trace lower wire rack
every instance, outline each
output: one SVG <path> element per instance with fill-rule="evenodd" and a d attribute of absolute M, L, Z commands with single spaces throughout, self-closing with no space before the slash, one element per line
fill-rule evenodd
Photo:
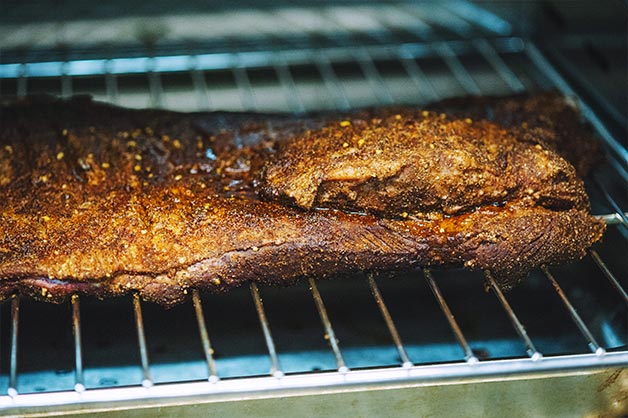
<path fill-rule="evenodd" d="M 36 339 L 45 345 L 47 338 L 59 338 L 59 329 L 50 329 L 39 311 L 35 317 L 20 318 L 21 309 L 39 310 L 42 305 L 14 297 L 9 301 L 9 373 L 5 396 L 0 397 L 0 407 L 11 408 L 170 398 L 174 396 L 213 396 L 224 400 L 236 394 L 302 394 L 312 390 L 354 387 L 368 388 L 512 378 L 517 376 L 580 373 L 589 370 L 623 367 L 628 364 L 626 308 L 628 304 L 625 289 L 600 254 L 610 251 L 604 244 L 590 251 L 586 259 L 571 267 L 551 269 L 542 267 L 522 287 L 505 294 L 490 274 L 428 269 L 390 277 L 377 277 L 373 275 L 320 282 L 311 279 L 291 288 L 259 288 L 255 283 L 226 295 L 202 295 L 192 290 L 190 302 L 169 311 L 143 303 L 134 295 L 125 309 L 135 325 L 124 323 L 124 318 L 107 316 L 113 311 L 100 312 L 103 302 L 72 297 L 69 305 L 45 305 L 47 311 L 66 312 L 66 338 L 47 355 L 31 345 Z M 74 365 L 71 369 L 37 371 L 17 360 L 35 355 L 52 368 Z M 26 337 L 26 352 L 19 353 L 18 331 L 24 328 L 36 336 Z M 618 216 L 605 215 L 612 230 L 625 227 Z M 83 340 L 87 333 L 89 347 L 100 353 L 100 362 L 86 353 Z M 130 300 L 119 300 L 113 309 L 120 312 Z M 123 346 L 136 354 L 116 350 Z M 573 277 L 574 269 L 586 272 Z M 86 319 L 91 329 L 84 329 Z M 157 362 L 148 361 L 153 354 Z"/>

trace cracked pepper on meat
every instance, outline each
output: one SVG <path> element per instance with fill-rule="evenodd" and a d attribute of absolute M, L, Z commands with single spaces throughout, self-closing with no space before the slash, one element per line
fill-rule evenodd
<path fill-rule="evenodd" d="M 447 101 L 433 106 L 438 111 L 401 107 L 304 116 L 221 113 L 179 113 L 156 110 L 130 110 L 98 103 L 83 97 L 61 100 L 48 97 L 30 98 L 4 105 L 0 114 L 0 190 L 5 198 L 0 203 L 0 296 L 16 292 L 55 302 L 75 293 L 105 297 L 138 292 L 145 298 L 168 306 L 184 300 L 190 288 L 222 291 L 249 281 L 286 285 L 303 276 L 330 277 L 361 271 L 401 270 L 421 266 L 443 265 L 492 270 L 504 286 L 512 286 L 534 267 L 577 259 L 603 234 L 604 225 L 590 215 L 588 199 L 574 165 L 582 175 L 597 158 L 595 141 L 580 122 L 577 111 L 558 94 L 501 98 L 467 98 L 449 115 L 442 113 Z M 579 133 L 578 143 L 563 153 L 563 133 Z M 549 121 L 543 105 L 555 111 Z M 512 117 L 507 109 L 526 110 Z M 488 107 L 494 119 L 485 121 Z"/>

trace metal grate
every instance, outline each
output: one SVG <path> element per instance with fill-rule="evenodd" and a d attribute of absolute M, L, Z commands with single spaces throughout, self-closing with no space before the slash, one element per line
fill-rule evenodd
<path fill-rule="evenodd" d="M 583 113 L 603 140 L 610 160 L 588 183 L 596 213 L 610 225 L 606 240 L 592 249 L 586 259 L 572 266 L 537 271 L 521 288 L 505 295 L 490 274 L 428 270 L 394 278 L 357 277 L 341 282 L 317 282 L 312 279 L 291 289 L 260 289 L 252 283 L 249 296 L 241 288 L 232 295 L 202 297 L 194 290 L 190 304 L 162 313 L 133 296 L 131 303 L 134 337 L 112 342 L 127 348 L 117 364 L 118 346 L 102 346 L 98 353 L 111 355 L 97 367 L 85 343 L 99 338 L 93 329 L 96 324 L 125 328 L 127 300 L 109 302 L 85 301 L 74 295 L 67 313 L 64 307 L 46 307 L 14 297 L 2 308 L 3 354 L 0 358 L 4 396 L 0 396 L 0 408 L 11 413 L 90 406 L 97 410 L 110 401 L 128 405 L 194 395 L 226 400 L 262 393 L 275 393 L 296 396 L 325 388 L 378 387 L 384 384 L 410 385 L 453 380 L 499 378 L 516 375 L 568 372 L 628 366 L 627 338 L 628 272 L 622 262 L 628 247 L 628 221 L 621 191 L 626 188 L 628 154 L 586 103 L 580 102 Z M 0 64 L 2 94 L 22 96 L 36 91 L 67 95 L 88 92 L 100 99 L 127 106 L 151 106 L 190 110 L 216 109 L 302 112 L 396 103 L 425 103 L 435 99 L 463 94 L 495 94 L 556 88 L 571 96 L 578 96 L 533 43 L 518 37 L 486 37 L 495 32 L 494 21 L 474 7 L 475 14 L 434 7 L 426 17 L 423 10 L 411 9 L 416 25 L 403 30 L 415 36 L 413 42 L 403 42 L 396 27 L 370 34 L 375 41 L 364 45 L 342 44 L 342 39 L 332 38 L 337 45 L 204 54 Z M 26 309 L 40 316 L 28 319 L 29 324 L 51 321 L 52 334 L 67 329 L 71 338 L 52 352 L 72 359 L 69 371 L 50 362 L 48 346 L 32 346 L 34 330 L 21 326 Z M 169 357 L 152 344 L 169 315 L 174 322 L 186 317 L 186 338 L 170 343 Z M 458 33 L 461 39 L 435 41 L 424 35 L 436 31 L 428 22 L 446 14 L 465 24 L 446 28 Z M 366 326 L 344 316 L 358 289 L 365 289 L 372 304 L 360 298 Z M 414 303 L 434 307 L 420 322 L 434 324 L 434 328 L 412 328 Z M 262 337 L 251 344 L 251 337 L 228 337 L 245 322 L 243 335 L 252 329 L 256 314 Z M 307 319 L 296 328 L 282 304 Z M 559 331 L 549 337 L 539 325 L 543 317 Z M 207 311 L 231 303 L 241 313 Z M 408 304 L 406 292 L 417 292 L 422 298 Z M 196 346 L 197 360 L 181 354 L 190 350 L 189 344 Z M 375 338 L 363 336 L 372 325 L 380 330 Z M 153 329 L 149 329 L 143 309 L 153 316 Z M 496 321 L 495 330 L 485 333 L 486 321 Z M 495 299 L 481 291 L 486 282 Z M 302 306 L 290 305 L 296 294 Z M 86 311 L 93 318 L 84 328 Z M 104 308 L 105 318 L 93 319 Z M 163 360 L 151 363 L 152 354 Z M 295 335 L 306 341 L 294 343 Z M 47 308 L 56 315 L 45 316 Z M 29 364 L 25 358 L 40 359 Z M 533 303 L 537 298 L 549 304 Z"/>

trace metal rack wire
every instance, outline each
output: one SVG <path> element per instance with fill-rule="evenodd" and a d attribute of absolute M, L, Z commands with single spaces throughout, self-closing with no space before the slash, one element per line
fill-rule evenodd
<path fill-rule="evenodd" d="M 309 291 L 322 325 L 323 335 L 335 360 L 335 370 L 316 373 L 286 373 L 282 367 L 271 325 L 260 290 L 254 283 L 250 285 L 251 296 L 263 335 L 270 368 L 267 376 L 223 378 L 217 364 L 201 297 L 197 291 L 192 291 L 191 300 L 203 354 L 207 382 L 154 383 L 141 301 L 136 295 L 132 303 L 142 376 L 139 387 L 109 388 L 86 388 L 80 297 L 71 298 L 71 327 L 74 349 L 74 391 L 19 394 L 19 353 L 20 299 L 16 295 L 10 299 L 10 345 L 6 396 L 0 396 L 0 408 L 10 412 L 45 407 L 159 400 L 180 396 L 206 396 L 222 399 L 256 393 L 301 394 L 315 388 L 379 387 L 384 384 L 413 385 L 425 382 L 576 371 L 628 366 L 628 350 L 607 351 L 596 338 L 567 292 L 559 284 L 564 280 L 545 266 L 541 271 L 579 331 L 582 342 L 591 350 L 589 354 L 546 355 L 539 350 L 528 333 L 523 320 L 489 272 L 485 272 L 486 281 L 525 349 L 527 356 L 505 359 L 484 359 L 475 352 L 439 285 L 438 273 L 424 268 L 422 274 L 463 355 L 463 361 L 440 364 L 422 364 L 414 362 L 402 340 L 395 321 L 374 276 L 368 274 L 366 281 L 399 357 L 398 365 L 355 370 L 349 368 L 343 354 L 342 342 L 338 337 L 324 298 L 313 278 L 308 279 Z M 466 62 L 469 58 L 480 58 L 488 69 L 491 82 L 505 85 L 503 93 L 518 92 L 534 88 L 556 88 L 571 96 L 578 96 L 533 43 L 517 37 L 474 37 L 470 39 L 432 42 L 420 39 L 413 43 L 399 43 L 392 30 L 372 45 L 207 54 L 40 63 L 0 64 L 0 78 L 13 84 L 18 97 L 29 93 L 29 79 L 47 77 L 59 82 L 59 94 L 69 96 L 76 92 L 74 84 L 79 77 L 97 77 L 105 87 L 103 97 L 114 103 L 126 104 L 125 93 L 118 82 L 132 73 L 146 75 L 149 105 L 160 107 L 170 103 L 163 78 L 186 73 L 189 82 L 188 105 L 202 111 L 215 104 L 208 76 L 218 71 L 231 74 L 240 102 L 239 108 L 249 110 L 272 110 L 276 104 L 261 104 L 252 75 L 259 69 L 269 70 L 277 81 L 274 89 L 282 91 L 285 109 L 299 113 L 315 109 L 300 96 L 298 72 L 305 66 L 316 72 L 325 91 L 324 107 L 342 109 L 354 106 L 346 79 L 337 70 L 343 64 L 357 65 L 362 77 L 360 87 L 369 89 L 374 100 L 363 105 L 406 102 L 408 97 L 399 98 L 389 84 L 390 76 L 382 68 L 383 62 L 393 62 L 404 70 L 403 81 L 417 89 L 416 102 L 423 102 L 450 95 L 435 84 L 422 65 L 424 60 L 439 59 L 448 76 L 467 94 L 484 94 L 486 89 Z M 587 103 L 580 102 L 583 112 L 602 138 L 609 154 L 609 166 L 620 181 L 626 180 L 627 152 L 612 135 Z M 593 183 L 609 212 L 598 215 L 627 241 L 628 219 L 605 182 Z M 627 277 L 618 277 L 595 248 L 588 255 L 628 308 Z M 527 64 L 526 71 L 536 72 L 527 79 L 508 62 L 512 56 Z M 482 23 L 482 17 L 477 15 L 474 24 Z M 493 28 L 484 26 L 484 32 L 494 32 Z"/>

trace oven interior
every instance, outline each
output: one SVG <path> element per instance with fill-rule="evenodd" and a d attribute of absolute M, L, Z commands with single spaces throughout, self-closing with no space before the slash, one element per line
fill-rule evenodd
<path fill-rule="evenodd" d="M 424 104 L 441 98 L 471 94 L 504 94 L 555 89 L 577 99 L 587 123 L 593 126 L 606 151 L 607 162 L 586 180 L 594 211 L 608 223 L 607 235 L 580 262 L 536 270 L 521 286 L 505 293 L 484 274 L 458 270 L 419 270 L 404 274 L 366 275 L 321 281 L 303 279 L 295 286 L 280 288 L 245 286 L 223 295 L 200 295 L 194 292 L 185 304 L 166 310 L 132 297 L 103 301 L 76 297 L 62 305 L 39 303 L 14 296 L 0 306 L 0 415 L 79 414 L 84 412 L 193 415 L 202 413 L 279 416 L 303 412 L 310 415 L 345 414 L 375 416 L 393 406 L 400 416 L 425 413 L 497 415 L 503 405 L 519 405 L 526 410 L 517 416 L 571 416 L 602 413 L 618 417 L 628 411 L 626 367 L 628 363 L 628 264 L 625 260 L 628 253 L 628 153 L 626 149 L 626 19 L 620 1 L 594 10 L 584 2 L 388 2 L 358 3 L 242 2 L 237 7 L 189 2 L 173 5 L 169 2 L 114 2 L 108 6 L 59 1 L 55 12 L 42 12 L 45 2 L 9 4 L 0 29 L 0 92 L 3 99 L 42 93 L 64 96 L 89 93 L 97 99 L 129 107 L 158 107 L 184 111 L 213 110 L 303 112 L 394 104 Z M 578 396 L 557 404 L 567 391 Z"/>

